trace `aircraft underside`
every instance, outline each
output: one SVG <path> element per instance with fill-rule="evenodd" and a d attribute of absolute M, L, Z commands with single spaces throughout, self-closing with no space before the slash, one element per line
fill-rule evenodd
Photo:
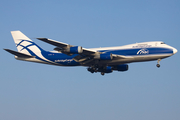
<path fill-rule="evenodd" d="M 95 60 L 88 62 L 88 60 L 81 63 L 75 65 L 70 63 L 65 65 L 61 63 L 51 63 L 42 61 L 35 58 L 28 58 L 14 57 L 18 60 L 22 60 L 25 61 L 41 63 L 46 64 L 61 66 L 67 66 L 65 67 L 74 66 L 81 66 L 88 67 L 87 70 L 92 73 L 101 72 L 102 76 L 103 75 L 106 73 L 110 73 L 114 71 L 112 70 L 123 71 L 127 71 L 129 67 L 128 66 L 127 64 L 129 63 L 138 62 L 144 62 L 149 61 L 158 60 L 158 62 L 156 66 L 159 68 L 160 66 L 159 61 L 160 63 L 160 60 L 171 56 L 173 54 L 166 54 L 162 55 L 152 55 L 136 56 L 132 57 L 134 58 L 118 59 L 118 58 L 111 60 Z M 118 70 L 117 65 L 124 67 L 123 69 L 119 69 Z M 63 61 L 62 59 L 61 61 Z M 64 61 L 66 61 L 65 59 Z"/>

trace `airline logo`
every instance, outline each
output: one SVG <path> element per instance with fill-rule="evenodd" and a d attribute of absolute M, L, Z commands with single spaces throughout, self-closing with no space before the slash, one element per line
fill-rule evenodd
<path fill-rule="evenodd" d="M 141 49 L 136 53 L 139 54 L 149 54 L 149 50 L 147 49 Z"/>
<path fill-rule="evenodd" d="M 28 49 L 26 48 L 34 45 L 36 44 L 33 44 L 33 42 L 26 40 L 21 40 L 16 46 L 17 48 L 21 48 L 20 51 L 25 50 L 23 49 Z"/>

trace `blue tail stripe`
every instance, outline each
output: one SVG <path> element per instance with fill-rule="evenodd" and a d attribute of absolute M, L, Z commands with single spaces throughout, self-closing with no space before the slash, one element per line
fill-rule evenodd
<path fill-rule="evenodd" d="M 38 47 L 41 51 L 45 51 L 44 50 L 32 41 L 27 40 L 22 40 L 18 45 L 17 43 L 16 47 L 20 46 L 24 47 L 20 50 L 22 51 L 24 49 L 26 49 L 24 48 L 26 47 L 27 48 L 28 47 L 34 45 Z M 30 45 L 26 46 L 21 46 L 23 45 L 20 44 L 25 41 L 31 43 Z"/>
<path fill-rule="evenodd" d="M 41 58 L 36 55 L 33 51 L 28 48 L 29 47 L 34 45 L 35 46 L 39 48 L 41 52 L 41 55 L 43 51 L 43 54 L 45 52 L 47 51 L 45 51 L 36 44 L 34 42 L 27 40 L 22 40 L 19 44 L 15 45 L 18 47 L 19 46 L 24 47 L 19 51 L 23 51 L 21 50 L 26 49 L 31 55 L 36 57 L 36 59 L 46 62 L 51 64 L 58 65 L 54 63 L 52 63 Z M 24 41 L 32 43 L 30 45 L 24 46 L 20 44 L 24 42 Z M 43 56 L 44 55 L 42 55 L 42 56 Z"/>

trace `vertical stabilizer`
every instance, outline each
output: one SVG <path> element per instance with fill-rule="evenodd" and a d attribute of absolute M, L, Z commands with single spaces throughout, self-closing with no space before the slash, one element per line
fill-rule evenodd
<path fill-rule="evenodd" d="M 12 36 L 16 45 L 18 52 L 19 52 L 29 55 L 33 55 L 33 54 L 38 52 L 42 52 L 42 49 L 37 45 L 30 39 L 20 31 L 11 31 Z"/>

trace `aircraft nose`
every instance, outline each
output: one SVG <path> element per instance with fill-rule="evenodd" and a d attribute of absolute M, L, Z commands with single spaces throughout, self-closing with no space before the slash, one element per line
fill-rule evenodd
<path fill-rule="evenodd" d="M 176 48 L 173 48 L 173 54 L 176 54 L 178 51 Z"/>

